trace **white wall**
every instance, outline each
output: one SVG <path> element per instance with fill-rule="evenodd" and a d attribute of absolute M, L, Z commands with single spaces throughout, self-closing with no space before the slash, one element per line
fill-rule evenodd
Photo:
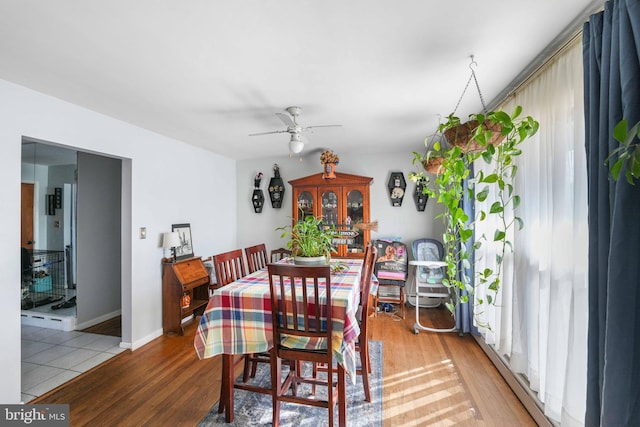
<path fill-rule="evenodd" d="M 412 197 L 416 185 L 406 177 L 410 171 L 419 171 L 418 167 L 411 164 L 413 156 L 410 152 L 394 152 L 367 154 L 343 154 L 336 150 L 341 160 L 335 171 L 372 177 L 374 178 L 370 191 L 370 219 L 379 221 L 379 230 L 371 234 L 372 239 L 393 236 L 398 236 L 407 244 L 418 238 L 425 237 L 441 239 L 443 227 L 440 219 L 434 220 L 436 213 L 434 201 L 428 201 L 425 212 L 418 212 Z M 237 165 L 238 213 L 238 247 L 244 247 L 254 244 L 265 242 L 268 250 L 285 245 L 285 241 L 280 239 L 280 233 L 274 230 L 278 227 L 288 224 L 292 214 L 292 191 L 288 181 L 309 175 L 322 172 L 318 154 L 314 154 L 304 158 L 301 163 L 298 158 L 283 157 L 276 159 L 266 159 L 239 161 Z M 391 172 L 402 171 L 408 184 L 402 207 L 392 207 L 388 195 L 387 183 Z M 273 164 L 278 163 L 281 177 L 285 183 L 285 194 L 283 206 L 279 209 L 273 209 L 268 198 L 268 183 L 273 174 Z M 259 172 L 264 173 L 261 185 L 266 200 L 262 213 L 254 213 L 251 201 L 254 176 Z M 419 151 L 425 148 L 418 143 L 415 149 Z M 282 145 L 284 151 L 288 148 L 285 140 Z"/>
<path fill-rule="evenodd" d="M 0 212 L 0 220 L 6 226 L 0 227 L 0 320 L 4 349 L 0 354 L 0 403 L 20 402 L 21 363 L 20 314 L 20 259 L 19 254 L 20 226 L 21 141 L 23 136 L 124 159 L 124 181 L 130 181 L 130 189 L 125 189 L 123 207 L 132 207 L 122 215 L 131 225 L 123 224 L 123 245 L 123 319 L 130 319 L 131 329 L 122 335 L 128 334 L 126 345 L 135 348 L 162 334 L 161 275 L 160 260 L 164 253 L 160 245 L 161 232 L 170 231 L 172 223 L 191 223 L 195 255 L 211 254 L 236 245 L 236 190 L 234 180 L 236 169 L 234 161 L 201 149 L 193 147 L 4 81 L 0 80 L 0 143 L 4 159 L 0 168 L 3 208 Z M 147 240 L 138 239 L 139 227 L 147 227 Z M 224 189 L 211 183 L 225 183 Z M 224 205 L 219 202 L 218 196 L 224 197 Z"/>

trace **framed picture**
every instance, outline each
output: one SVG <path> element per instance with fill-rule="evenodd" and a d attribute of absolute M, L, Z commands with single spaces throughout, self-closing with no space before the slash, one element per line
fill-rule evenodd
<path fill-rule="evenodd" d="M 172 232 L 178 232 L 180 240 L 180 245 L 175 248 L 176 259 L 182 259 L 189 258 L 194 256 L 190 226 L 190 224 L 172 224 Z"/>

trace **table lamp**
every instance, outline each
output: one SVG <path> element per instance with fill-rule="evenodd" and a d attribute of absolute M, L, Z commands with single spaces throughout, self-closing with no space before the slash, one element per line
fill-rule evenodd
<path fill-rule="evenodd" d="M 181 242 L 180 241 L 180 237 L 178 232 L 163 232 L 163 238 L 162 245 L 163 249 L 171 249 L 173 261 L 174 263 L 176 260 L 176 247 L 180 246 Z"/>

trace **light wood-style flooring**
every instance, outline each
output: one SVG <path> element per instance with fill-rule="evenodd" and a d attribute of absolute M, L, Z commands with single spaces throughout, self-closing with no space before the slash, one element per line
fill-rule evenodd
<path fill-rule="evenodd" d="M 383 426 L 536 426 L 534 422 L 473 338 L 467 335 L 461 337 L 455 333 L 439 334 L 422 331 L 417 335 L 413 333 L 414 309 L 407 307 L 405 320 L 382 313 L 378 317 L 370 318 L 370 339 L 384 341 L 383 390 Z M 192 322 L 186 329 L 185 336 L 162 336 L 134 352 L 126 351 L 74 380 L 30 403 L 70 403 L 71 426 L 195 426 L 216 404 L 219 397 L 221 364 L 220 356 L 200 361 L 193 348 L 193 338 L 197 322 Z M 421 323 L 426 326 L 446 327 L 452 320 L 445 309 L 421 309 Z"/>

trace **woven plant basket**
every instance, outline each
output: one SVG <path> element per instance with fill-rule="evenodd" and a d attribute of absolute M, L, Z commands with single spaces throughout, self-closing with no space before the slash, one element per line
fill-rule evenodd
<path fill-rule="evenodd" d="M 471 120 L 456 127 L 445 130 L 444 134 L 446 139 L 450 146 L 458 145 L 464 152 L 478 152 L 485 149 L 474 140 L 470 140 L 478 126 L 478 120 Z M 501 125 L 488 120 L 484 122 L 485 129 L 492 131 L 492 136 L 487 142 L 488 145 L 498 145 L 504 140 L 505 136 L 501 134 Z"/>
<path fill-rule="evenodd" d="M 440 174 L 442 169 L 442 164 L 444 159 L 441 157 L 433 157 L 428 160 L 424 160 L 423 159 L 422 164 L 425 170 L 429 173 L 436 175 Z"/>

